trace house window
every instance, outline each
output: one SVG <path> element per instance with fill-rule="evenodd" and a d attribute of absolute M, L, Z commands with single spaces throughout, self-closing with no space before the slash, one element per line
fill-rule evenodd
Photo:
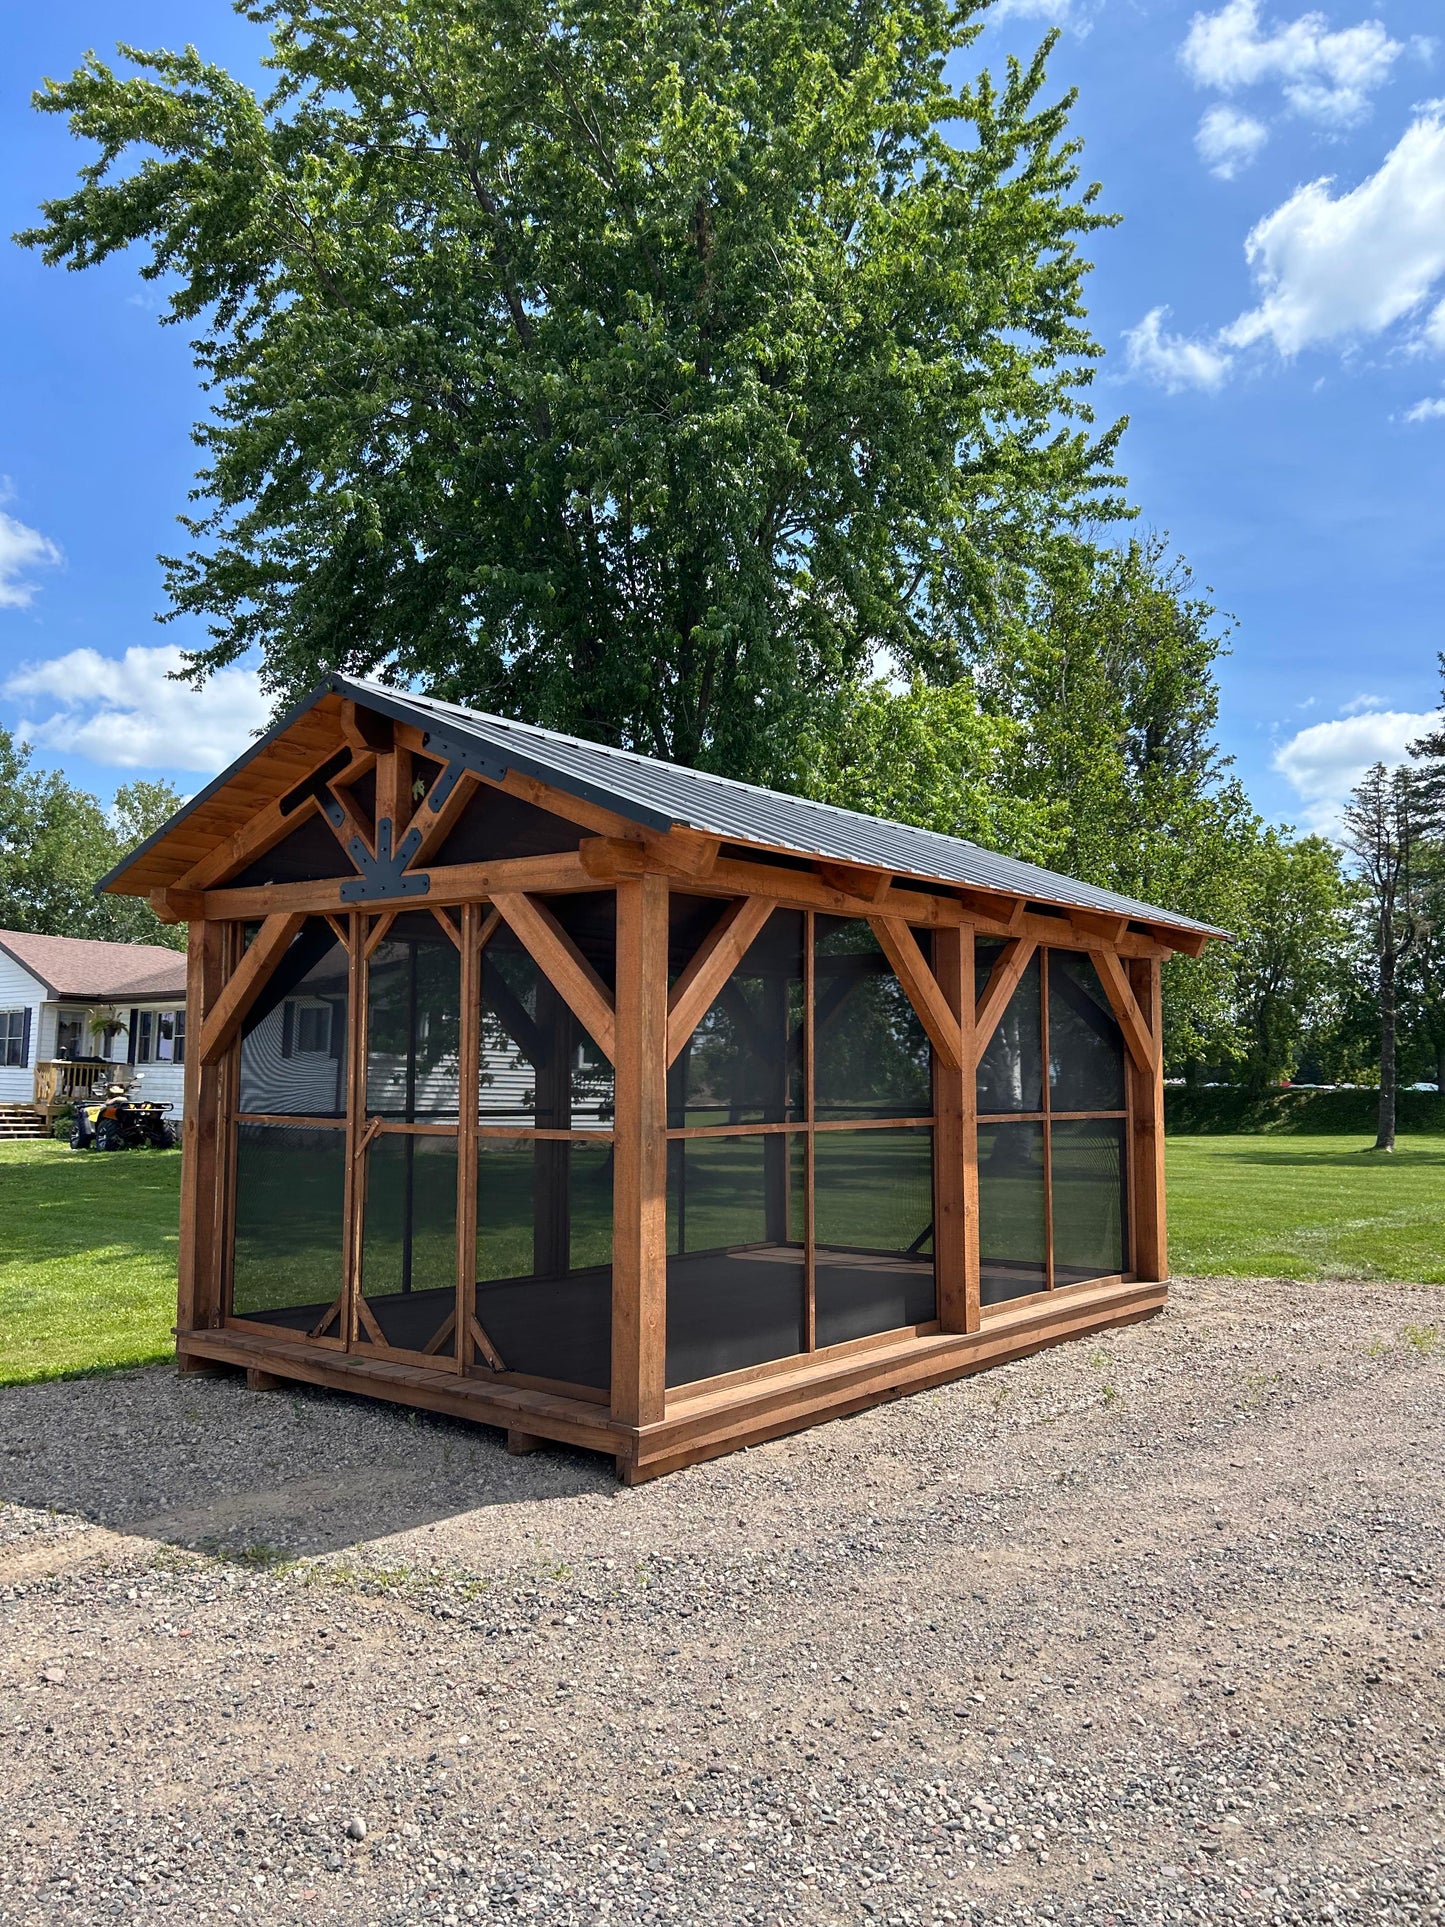
<path fill-rule="evenodd" d="M 175 1061 L 174 1053 L 175 1033 L 175 1013 L 167 1011 L 157 1014 L 154 1053 L 156 1061 L 169 1063 Z"/>
<path fill-rule="evenodd" d="M 140 1065 L 152 1062 L 155 1056 L 156 1032 L 156 1012 L 142 1011 L 138 1013 L 134 1061 Z"/>
<path fill-rule="evenodd" d="M 331 1038 L 331 1008 L 326 1005 L 297 1005 L 296 1010 L 295 1051 L 299 1054 L 329 1054 Z"/>
<path fill-rule="evenodd" d="M 185 1035 L 186 1013 L 182 1008 L 173 1014 L 172 1061 L 178 1065 L 184 1064 L 185 1054 Z"/>
<path fill-rule="evenodd" d="M 28 1058 L 29 1011 L 23 1009 L 0 1011 L 0 1066 L 15 1067 L 25 1067 Z"/>

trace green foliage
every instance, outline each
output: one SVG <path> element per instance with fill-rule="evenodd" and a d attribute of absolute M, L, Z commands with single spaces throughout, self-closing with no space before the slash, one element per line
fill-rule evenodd
<path fill-rule="evenodd" d="M 1293 839 L 1270 828 L 1258 840 L 1243 871 L 1238 939 L 1230 953 L 1237 1046 L 1249 1090 L 1257 1093 L 1294 1075 L 1307 1048 L 1322 1051 L 1350 996 L 1349 964 L 1354 934 L 1352 911 L 1357 895 L 1343 871 L 1340 850 L 1321 837 Z"/>
<path fill-rule="evenodd" d="M 181 796 L 167 783 L 137 782 L 119 789 L 109 815 L 95 796 L 71 786 L 61 773 L 34 769 L 28 749 L 0 728 L 0 928 L 114 941 L 142 941 L 184 948 L 184 930 L 162 924 L 146 902 L 130 898 L 94 895 L 94 883 L 181 804 Z"/>
<path fill-rule="evenodd" d="M 1165 1087 L 1166 1131 L 1180 1135 L 1236 1135 L 1253 1133 L 1319 1135 L 1354 1133 L 1363 1140 L 1374 1133 L 1378 1095 L 1374 1086 L 1327 1088 L 1293 1087 L 1252 1091 L 1244 1084 L 1173 1085 Z M 1400 1127 L 1412 1135 L 1445 1135 L 1445 1101 L 1432 1092 L 1407 1090 L 1399 1094 Z"/>
<path fill-rule="evenodd" d="M 1021 726 L 1006 717 L 982 711 L 969 681 L 934 688 L 916 676 L 906 690 L 896 690 L 881 680 L 845 686 L 814 714 L 803 734 L 792 786 L 820 801 L 960 837 L 990 848 L 1046 864 L 1058 856 L 1065 832 L 1062 804 L 1018 796 L 1010 785 L 1009 772 L 1018 750 Z"/>
<path fill-rule="evenodd" d="M 214 640 L 191 660 L 198 678 L 257 645 L 277 696 L 309 686 L 323 666 L 422 682 L 437 694 L 746 777 L 786 771 L 799 724 L 884 648 L 904 667 L 953 664 L 1076 538 L 1072 531 L 1123 512 L 1111 466 L 1120 425 L 1096 434 L 1084 394 L 1098 349 L 1084 324 L 1082 240 L 1108 221 L 1079 177 L 1067 98 L 1045 101 L 1045 55 L 954 88 L 944 73 L 979 33 L 977 0 L 641 0 L 269 0 L 248 14 L 272 30 L 275 89 L 265 101 L 196 53 L 122 51 L 134 70 L 122 77 L 95 57 L 35 98 L 99 150 L 73 194 L 49 201 L 24 242 L 77 269 L 141 243 L 176 321 L 198 326 L 197 359 L 215 406 L 197 433 L 206 457 L 191 553 L 168 564 L 172 608 L 204 617 Z"/>

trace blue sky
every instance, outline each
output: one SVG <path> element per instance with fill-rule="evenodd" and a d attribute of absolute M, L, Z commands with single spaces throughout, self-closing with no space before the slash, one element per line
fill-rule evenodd
<path fill-rule="evenodd" d="M 1051 21 L 1064 28 L 1051 68 L 1056 89 L 1077 85 L 1084 165 L 1124 224 L 1096 240 L 1090 297 L 1094 329 L 1108 352 L 1095 381 L 1100 414 L 1131 416 L 1122 462 L 1145 524 L 1166 532 L 1239 625 L 1223 676 L 1222 736 L 1259 808 L 1272 818 L 1331 828 L 1344 790 L 1366 762 L 1396 759 L 1440 699 L 1435 657 L 1445 642 L 1445 19 L 1425 0 L 1307 10 L 1234 0 L 1200 8 L 1184 0 L 1002 0 L 969 64 L 1031 48 Z M 165 774 L 190 791 L 238 750 L 265 712 L 250 677 L 233 671 L 198 697 L 164 679 L 173 653 L 196 633 L 152 621 L 163 600 L 157 553 L 175 547 L 194 457 L 188 431 L 201 406 L 182 330 L 159 327 L 157 304 L 129 261 L 68 275 L 0 242 L 0 723 L 25 730 L 38 758 L 104 794 L 132 776 Z M 81 153 L 57 121 L 30 112 L 28 92 L 40 76 L 67 74 L 87 47 L 193 43 L 240 75 L 255 77 L 260 34 L 215 0 L 68 0 L 63 8 L 7 8 L 0 23 L 0 232 L 26 225 L 42 195 L 68 191 Z"/>

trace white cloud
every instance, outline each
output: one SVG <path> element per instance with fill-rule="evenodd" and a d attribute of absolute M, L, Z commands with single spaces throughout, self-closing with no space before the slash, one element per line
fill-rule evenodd
<path fill-rule="evenodd" d="M 1301 188 L 1252 230 L 1245 249 L 1264 299 L 1224 331 L 1223 340 L 1236 347 L 1267 339 L 1286 357 L 1314 345 L 1375 335 L 1419 310 L 1445 271 L 1445 114 L 1437 103 L 1413 122 L 1376 173 L 1345 194 L 1332 196 L 1327 178 Z"/>
<path fill-rule="evenodd" d="M 1353 717 L 1363 713 L 1378 712 L 1387 709 L 1388 705 L 1385 699 L 1368 693 L 1362 693 L 1341 706 L 1341 715 L 1345 717 Z"/>
<path fill-rule="evenodd" d="M 1272 767 L 1287 779 L 1301 799 L 1306 827 L 1320 834 L 1337 835 L 1347 797 L 1366 771 L 1378 761 L 1392 766 L 1406 760 L 1409 743 L 1440 725 L 1440 714 L 1373 710 L 1305 727 L 1275 751 Z"/>
<path fill-rule="evenodd" d="M 218 672 L 200 690 L 168 678 L 182 666 L 182 650 L 177 646 L 130 647 L 121 658 L 106 657 L 91 649 L 79 649 L 49 660 L 25 665 L 4 683 L 5 696 L 44 706 L 47 714 L 18 724 L 16 734 L 38 747 L 84 755 L 99 764 L 128 769 L 162 768 L 214 773 L 241 754 L 268 719 L 268 706 L 254 671 L 236 666 Z"/>
<path fill-rule="evenodd" d="M 1196 150 L 1217 178 L 1229 180 L 1250 164 L 1268 141 L 1268 130 L 1262 122 L 1231 106 L 1218 104 L 1205 111 L 1195 137 Z"/>
<path fill-rule="evenodd" d="M 1157 383 L 1173 394 L 1189 387 L 1213 390 L 1221 386 L 1230 369 L 1231 357 L 1211 345 L 1166 332 L 1163 325 L 1170 309 L 1160 306 L 1150 311 L 1126 336 L 1129 370 Z"/>
<path fill-rule="evenodd" d="M 1445 397 L 1423 399 L 1406 411 L 1405 420 L 1410 423 L 1420 423 L 1445 417 Z"/>
<path fill-rule="evenodd" d="M 25 608 L 34 599 L 35 585 L 26 579 L 29 572 L 38 567 L 58 565 L 62 559 L 60 549 L 45 536 L 0 509 L 0 608 Z M 0 479 L 0 502 L 9 498 L 9 484 Z"/>
<path fill-rule="evenodd" d="M 1180 53 L 1183 64 L 1198 85 L 1225 92 L 1277 81 L 1289 106 L 1300 115 L 1330 124 L 1348 125 L 1368 113 L 1371 94 L 1388 79 L 1392 66 L 1404 50 L 1376 19 L 1333 32 L 1322 14 L 1312 11 L 1291 22 L 1262 27 L 1257 0 L 1229 0 L 1217 13 L 1195 15 Z"/>
<path fill-rule="evenodd" d="M 1078 0 L 997 0 L 991 11 L 991 18 L 995 21 L 1010 17 L 1043 19 L 1053 25 L 1072 26 L 1087 31 L 1089 9 Z"/>

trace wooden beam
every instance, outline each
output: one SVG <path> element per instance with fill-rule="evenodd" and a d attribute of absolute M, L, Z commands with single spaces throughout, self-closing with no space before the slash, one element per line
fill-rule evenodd
<path fill-rule="evenodd" d="M 394 830 L 393 849 L 398 850 L 413 833 L 420 832 L 414 855 L 408 860 L 408 868 L 414 871 L 425 866 L 445 841 L 481 785 L 481 779 L 472 772 L 463 771 L 444 796 L 439 810 L 430 799 L 439 787 L 436 783 L 415 808 L 396 820 L 404 825 L 399 834 Z"/>
<path fill-rule="evenodd" d="M 431 882 L 425 898 L 429 904 L 452 904 L 489 897 L 498 891 L 573 890 L 596 888 L 595 881 L 585 873 L 574 851 L 559 854 L 435 868 L 426 872 Z M 200 899 L 200 907 L 213 919 L 253 920 L 279 910 L 292 909 L 311 914 L 350 909 L 340 899 L 341 883 L 356 878 L 339 876 L 334 879 L 240 889 L 207 891 Z M 368 899 L 367 910 L 419 908 L 416 895 Z"/>
<path fill-rule="evenodd" d="M 1069 912 L 1069 920 L 1078 931 L 1111 947 L 1115 946 L 1127 931 L 1130 920 L 1128 916 L 1074 910 Z"/>
<path fill-rule="evenodd" d="M 721 846 L 720 838 L 677 828 L 663 835 L 638 828 L 628 837 L 588 837 L 579 845 L 579 855 L 589 874 L 601 882 L 615 882 L 621 878 L 656 873 L 686 881 L 705 879 L 713 874 Z"/>
<path fill-rule="evenodd" d="M 1163 1283 L 1169 1276 L 1166 1202 L 1161 969 L 1158 960 L 1132 960 L 1127 968 L 1131 998 L 1144 1015 L 1156 1047 L 1154 1065 L 1146 1066 L 1131 1059 L 1129 1081 L 1134 1143 L 1131 1164 L 1134 1248 L 1131 1254 L 1131 1267 L 1138 1278 Z"/>
<path fill-rule="evenodd" d="M 610 1062 L 616 1062 L 616 1020 L 612 994 L 546 906 L 524 893 L 494 892 L 490 900 Z"/>
<path fill-rule="evenodd" d="M 392 749 L 394 726 L 390 718 L 356 703 L 353 699 L 343 697 L 341 705 L 341 729 L 345 741 L 355 749 L 386 753 Z"/>
<path fill-rule="evenodd" d="M 907 923 L 876 915 L 867 921 L 899 979 L 936 1053 L 947 1070 L 960 1073 L 963 1069 L 961 1027 Z"/>
<path fill-rule="evenodd" d="M 358 839 L 369 855 L 376 856 L 374 827 L 363 820 L 349 791 L 329 784 L 327 794 L 321 801 L 322 812 L 349 862 L 356 868 L 350 845 Z"/>
<path fill-rule="evenodd" d="M 934 966 L 942 995 L 960 1034 L 959 1064 L 952 1068 L 939 1057 L 934 1067 L 935 1141 L 934 1247 L 938 1321 L 945 1332 L 965 1332 L 979 1329 L 979 1274 L 976 1077 L 973 1067 L 972 1034 L 974 1007 L 974 938 L 970 928 L 941 930 L 934 935 Z"/>
<path fill-rule="evenodd" d="M 672 987 L 668 1002 L 666 1063 L 670 1068 L 775 908 L 771 899 L 745 898 L 730 903 Z"/>
<path fill-rule="evenodd" d="M 214 1204 L 219 1193 L 218 1168 L 227 1137 L 220 1111 L 217 1069 L 203 1065 L 198 1045 L 186 1053 L 181 1129 L 182 1163 L 178 1264 L 177 1330 L 182 1333 L 218 1325 L 221 1317 L 221 1279 L 224 1268 Z M 195 922 L 189 926 L 187 960 L 187 1011 L 194 1035 L 198 1035 L 223 989 L 224 952 L 229 933 L 222 925 Z"/>
<path fill-rule="evenodd" d="M 481 946 L 479 940 L 480 905 L 463 905 L 461 937 L 456 1234 L 456 1353 L 460 1370 L 466 1370 L 475 1348 L 474 1322 L 477 1274 L 477 1134 L 479 1111 L 481 1024 Z"/>
<path fill-rule="evenodd" d="M 392 827 L 392 850 L 399 846 L 400 834 L 411 819 L 413 812 L 412 792 L 413 768 L 411 752 L 405 748 L 395 746 L 377 759 L 376 802 L 375 812 L 378 837 L 382 821 L 389 821 Z"/>
<path fill-rule="evenodd" d="M 668 886 L 663 876 L 648 875 L 620 882 L 617 893 L 617 1039 L 615 1088 L 611 1402 L 613 1420 L 635 1427 L 658 1423 L 666 1410 L 666 1082 Z"/>
<path fill-rule="evenodd" d="M 1138 1066 L 1152 1076 L 1158 1065 L 1159 1045 L 1133 993 L 1129 979 L 1117 955 L 1112 950 L 1100 949 L 1090 953 L 1123 1035 L 1131 1057 Z"/>
<path fill-rule="evenodd" d="M 166 888 L 165 895 L 174 902 L 186 893 L 204 891 L 215 887 L 268 852 L 317 811 L 321 805 L 315 795 L 308 795 L 288 813 L 283 814 L 278 801 L 259 811 L 243 828 L 219 843 Z"/>
<path fill-rule="evenodd" d="M 974 1062 L 976 1068 L 1037 947 L 1032 939 L 1021 937 L 1010 941 L 995 963 L 984 991 L 977 1003 L 974 1022 Z"/>
<path fill-rule="evenodd" d="M 893 883 L 893 872 L 834 862 L 820 862 L 815 866 L 824 883 L 862 900 L 877 904 L 886 896 Z"/>
<path fill-rule="evenodd" d="M 1025 917 L 1028 900 L 1018 895 L 994 895 L 971 888 L 960 888 L 958 897 L 964 908 L 972 915 L 986 920 L 997 926 L 996 934 L 1019 934 Z"/>
<path fill-rule="evenodd" d="M 277 963 L 306 920 L 303 913 L 282 913 L 268 916 L 208 1014 L 200 1031 L 198 1055 L 202 1066 L 213 1064 L 230 1046 Z"/>
<path fill-rule="evenodd" d="M 1196 959 L 1213 939 L 1205 933 L 1181 931 L 1165 925 L 1150 925 L 1151 933 L 1161 945 L 1170 950 L 1179 952 Z"/>

